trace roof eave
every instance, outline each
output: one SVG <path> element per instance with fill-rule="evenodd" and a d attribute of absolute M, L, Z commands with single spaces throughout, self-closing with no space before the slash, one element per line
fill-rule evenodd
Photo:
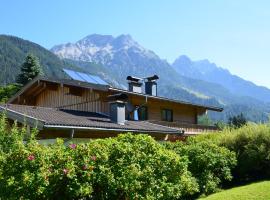
<path fill-rule="evenodd" d="M 36 82 L 39 81 L 41 77 L 39 76 L 36 77 L 32 80 L 29 82 L 24 86 L 7 101 L 8 104 L 10 104 L 17 98 L 22 94 Z"/>
<path fill-rule="evenodd" d="M 38 130 L 42 130 L 44 126 L 45 122 L 41 120 L 30 116 L 25 114 L 20 113 L 3 106 L 0 106 L 0 112 L 4 112 L 6 114 L 7 118 L 18 122 L 22 124 L 26 124 L 34 128 L 37 128 Z"/>
<path fill-rule="evenodd" d="M 223 108 L 219 107 L 204 106 L 204 105 L 189 103 L 191 102 L 187 102 L 171 99 L 169 99 L 164 97 L 148 95 L 146 94 L 134 92 L 129 91 L 115 88 L 111 87 L 110 86 L 109 90 L 114 91 L 118 91 L 139 96 L 141 96 L 149 98 L 158 99 L 160 100 L 172 102 L 186 105 L 194 106 L 196 107 L 205 109 L 214 111 L 221 112 L 223 111 Z"/>
<path fill-rule="evenodd" d="M 87 130 L 104 131 L 122 132 L 126 132 L 143 133 L 156 133 L 173 134 L 182 134 L 181 132 L 175 131 L 163 131 L 151 130 L 143 131 L 145 130 L 128 129 L 124 129 L 118 128 L 120 129 L 115 128 L 111 128 L 93 127 L 76 126 L 62 125 L 54 125 L 46 124 L 45 123 L 44 128 L 49 129 L 67 129 L 67 130 L 71 129 L 80 130 Z"/>
<path fill-rule="evenodd" d="M 56 80 L 52 80 L 49 78 L 38 76 L 29 82 L 24 86 L 14 95 L 6 102 L 9 104 L 10 104 L 17 98 L 21 95 L 34 84 L 39 81 L 52 82 L 52 83 L 61 84 L 72 86 L 81 87 L 91 89 L 95 89 L 103 91 L 107 91 L 109 88 L 109 86 L 98 85 L 94 85 L 89 83 L 79 82 L 81 81 L 75 81 L 74 84 L 68 82 L 69 80 L 62 79 Z"/>

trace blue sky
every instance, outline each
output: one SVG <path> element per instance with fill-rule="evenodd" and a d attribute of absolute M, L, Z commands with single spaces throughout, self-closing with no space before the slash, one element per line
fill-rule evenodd
<path fill-rule="evenodd" d="M 35 42 L 49 49 L 56 44 L 76 41 L 87 35 L 95 33 L 102 34 L 108 34 L 116 36 L 120 34 L 129 34 L 143 46 L 154 51 L 162 58 L 171 62 L 180 55 L 184 54 L 189 56 L 192 60 L 208 59 L 218 65 L 228 69 L 233 73 L 258 84 L 270 87 L 270 1 L 256 0 L 163 0 L 95 0 L 24 0 L 0 0 L 0 34 L 8 34 L 18 36 Z"/>

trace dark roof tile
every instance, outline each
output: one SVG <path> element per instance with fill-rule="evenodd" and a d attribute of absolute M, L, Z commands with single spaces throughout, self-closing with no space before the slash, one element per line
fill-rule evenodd
<path fill-rule="evenodd" d="M 126 121 L 124 125 L 120 125 L 111 121 L 107 116 L 101 114 L 90 112 L 70 110 L 52 108 L 31 106 L 11 104 L 1 105 L 2 109 L 7 108 L 7 112 L 15 112 L 21 115 L 25 115 L 28 117 L 34 118 L 44 123 L 44 127 L 57 127 L 61 126 L 66 127 L 77 127 L 78 129 L 83 128 L 92 128 L 105 129 L 112 130 L 112 129 L 121 131 L 122 130 L 128 131 L 145 132 L 171 133 L 179 133 L 179 130 L 176 129 L 154 124 L 146 121 Z"/>

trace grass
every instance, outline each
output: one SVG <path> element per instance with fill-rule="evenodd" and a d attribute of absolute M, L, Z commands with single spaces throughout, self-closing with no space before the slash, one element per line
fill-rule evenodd
<path fill-rule="evenodd" d="M 262 181 L 264 182 L 254 183 L 249 185 L 237 187 L 219 192 L 220 193 L 216 193 L 204 198 L 201 198 L 201 200 L 269 200 L 270 198 L 270 181 Z"/>

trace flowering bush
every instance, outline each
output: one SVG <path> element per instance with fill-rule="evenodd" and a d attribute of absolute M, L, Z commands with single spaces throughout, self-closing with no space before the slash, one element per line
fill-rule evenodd
<path fill-rule="evenodd" d="M 83 144 L 74 144 L 64 145 L 63 140 L 58 139 L 55 144 L 47 146 L 39 145 L 32 136 L 26 143 L 22 142 L 26 132 L 24 128 L 18 129 L 15 125 L 12 129 L 8 128 L 5 118 L 3 117 L 0 123 L 0 195 L 1 199 L 174 199 L 186 197 L 198 192 L 198 186 L 195 180 L 187 170 L 188 164 L 187 158 L 167 149 L 149 136 L 145 135 L 139 135 L 125 134 L 121 135 L 116 138 L 100 139 Z"/>

